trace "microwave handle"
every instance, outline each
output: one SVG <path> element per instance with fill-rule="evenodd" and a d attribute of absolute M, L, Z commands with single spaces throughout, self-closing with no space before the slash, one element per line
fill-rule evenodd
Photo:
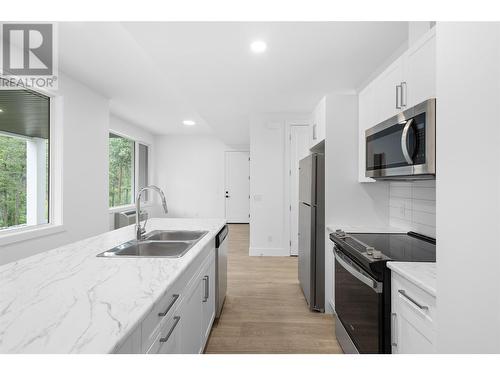
<path fill-rule="evenodd" d="M 413 165 L 413 160 L 409 153 L 408 146 L 407 148 L 408 134 L 409 130 L 413 122 L 413 119 L 409 119 L 406 123 L 403 130 L 401 138 L 401 146 L 404 158 L 408 164 Z"/>

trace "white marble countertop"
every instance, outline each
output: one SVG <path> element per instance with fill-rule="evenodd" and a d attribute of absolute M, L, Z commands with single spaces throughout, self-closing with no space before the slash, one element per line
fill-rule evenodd
<path fill-rule="evenodd" d="M 32 256 L 0 267 L 0 353 L 110 353 L 141 320 L 152 306 L 165 292 L 223 226 L 226 222 L 221 219 L 166 219 L 150 219 L 147 224 L 147 231 L 162 229 L 207 230 L 207 234 L 181 258 L 97 258 L 96 255 L 134 238 L 134 227 L 130 226 Z"/>
<path fill-rule="evenodd" d="M 437 282 L 436 263 L 424 262 L 388 262 L 387 265 L 392 271 L 397 273 L 408 280 L 435 297 L 436 295 L 436 286 Z"/>
<path fill-rule="evenodd" d="M 328 231 L 333 232 L 338 229 L 342 229 L 344 232 L 357 233 L 405 233 L 408 231 L 401 230 L 403 229 L 387 226 L 360 225 L 354 225 L 338 223 L 331 223 L 326 226 Z"/>

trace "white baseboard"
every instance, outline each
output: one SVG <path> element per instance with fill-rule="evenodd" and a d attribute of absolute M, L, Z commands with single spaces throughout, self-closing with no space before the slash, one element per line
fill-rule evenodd
<path fill-rule="evenodd" d="M 330 298 L 328 301 L 325 311 L 326 312 L 330 314 L 335 314 L 335 308 L 334 301 Z"/>
<path fill-rule="evenodd" d="M 290 252 L 289 249 L 281 248 L 260 248 L 250 247 L 249 251 L 249 255 L 252 256 L 290 256 Z"/>

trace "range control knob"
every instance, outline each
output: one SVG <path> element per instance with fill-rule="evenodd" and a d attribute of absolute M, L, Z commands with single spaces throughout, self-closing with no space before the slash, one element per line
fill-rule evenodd
<path fill-rule="evenodd" d="M 373 250 L 373 254 L 372 255 L 374 259 L 381 259 L 382 257 L 382 252 L 379 250 Z"/>
<path fill-rule="evenodd" d="M 366 251 L 367 255 L 372 255 L 374 250 L 376 250 L 372 247 L 368 246 L 367 248 L 366 246 Z"/>
<path fill-rule="evenodd" d="M 345 232 L 343 230 L 339 229 L 338 228 L 335 232 L 337 236 L 341 238 L 345 238 L 346 236 Z"/>

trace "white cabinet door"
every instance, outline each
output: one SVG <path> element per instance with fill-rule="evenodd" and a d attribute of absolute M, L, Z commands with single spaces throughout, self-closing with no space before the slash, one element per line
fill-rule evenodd
<path fill-rule="evenodd" d="M 400 105 L 401 107 L 400 92 L 400 85 L 403 80 L 404 66 L 404 58 L 400 57 L 393 63 L 374 81 L 375 89 L 374 101 L 375 111 L 375 119 L 373 126 L 393 116 L 401 111 Z"/>
<path fill-rule="evenodd" d="M 316 145 L 325 139 L 326 133 L 326 97 L 323 97 L 317 105 L 313 113 L 313 120 L 311 128 L 312 135 L 311 136 L 312 141 L 311 146 L 312 147 Z"/>
<path fill-rule="evenodd" d="M 202 310 L 201 306 L 204 290 L 204 286 L 201 278 L 198 273 L 181 303 L 180 314 L 181 319 L 179 322 L 179 326 L 181 334 L 181 353 L 186 354 L 197 354 L 201 351 L 202 341 Z"/>
<path fill-rule="evenodd" d="M 375 182 L 375 180 L 367 177 L 365 177 L 366 153 L 365 144 L 365 130 L 375 125 L 375 117 L 374 113 L 375 111 L 374 102 L 375 98 L 374 85 L 370 84 L 363 90 L 359 93 L 358 100 L 359 100 L 358 105 L 359 116 L 358 120 L 359 130 L 358 159 L 358 182 Z"/>
<path fill-rule="evenodd" d="M 209 336 L 211 329 L 212 324 L 215 316 L 215 281 L 215 257 L 211 257 L 211 259 L 205 267 L 202 273 L 203 286 L 202 311 L 202 342 L 204 347 Z"/>
<path fill-rule="evenodd" d="M 395 336 L 397 345 L 393 345 L 393 353 L 404 354 L 427 354 L 434 353 L 434 348 L 433 339 L 417 326 L 413 323 L 413 316 L 405 310 L 400 310 L 393 315 L 393 322 L 395 322 L 396 329 Z"/>
<path fill-rule="evenodd" d="M 391 336 L 392 352 L 402 354 L 426 354 L 435 352 L 435 333 L 436 299 L 432 296 L 414 284 L 407 280 L 397 274 L 393 273 L 391 287 Z"/>
<path fill-rule="evenodd" d="M 405 83 L 403 93 L 403 104 L 406 104 L 404 108 L 408 108 L 418 104 L 428 99 L 436 96 L 436 52 L 435 31 L 433 30 L 426 34 L 413 45 L 406 53 L 405 66 Z"/>

